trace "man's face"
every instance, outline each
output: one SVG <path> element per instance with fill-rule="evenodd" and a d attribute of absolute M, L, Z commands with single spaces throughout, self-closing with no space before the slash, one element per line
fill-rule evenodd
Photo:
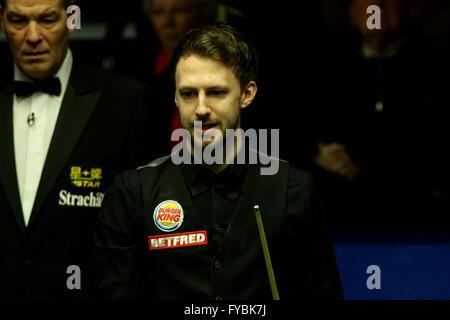
<path fill-rule="evenodd" d="M 231 68 L 213 59 L 205 58 L 196 55 L 192 55 L 186 58 L 181 58 L 178 63 L 176 68 L 175 79 L 176 86 L 175 101 L 180 113 L 181 122 L 184 129 L 188 130 L 197 145 L 201 145 L 203 149 L 210 143 L 207 138 L 197 142 L 196 137 L 203 137 L 203 135 L 211 133 L 212 128 L 219 130 L 225 138 L 226 129 L 236 129 L 240 128 L 240 120 L 241 108 L 247 107 L 253 100 L 256 93 L 256 84 L 252 81 L 243 89 Z M 194 121 L 202 121 L 202 129 L 194 129 Z M 193 130 L 198 130 L 195 135 Z"/>
<path fill-rule="evenodd" d="M 150 16 L 152 24 L 164 51 L 171 56 L 176 46 L 185 34 L 191 29 L 199 26 L 207 22 L 207 17 L 198 11 L 195 0 L 152 0 L 152 6 L 150 12 Z"/>
<path fill-rule="evenodd" d="M 28 76 L 33 79 L 40 80 L 45 79 L 54 75 L 62 64 L 68 48 L 68 37 L 71 32 L 66 26 L 67 14 L 63 6 L 63 0 L 7 0 L 6 8 L 1 8 L 0 11 L 2 29 L 5 33 L 14 59 L 19 68 Z"/>

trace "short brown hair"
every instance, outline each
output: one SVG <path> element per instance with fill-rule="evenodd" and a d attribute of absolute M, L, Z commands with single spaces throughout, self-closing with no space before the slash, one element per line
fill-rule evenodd
<path fill-rule="evenodd" d="M 223 63 L 232 68 L 242 88 L 247 85 L 250 81 L 256 81 L 258 69 L 258 57 L 256 49 L 249 40 L 245 38 L 243 34 L 236 29 L 227 24 L 221 23 L 207 25 L 203 27 L 194 29 L 188 32 L 175 49 L 172 59 L 170 73 L 172 84 L 175 85 L 175 73 L 177 64 L 182 57 L 187 57 L 194 54 L 206 58 L 210 58 Z"/>

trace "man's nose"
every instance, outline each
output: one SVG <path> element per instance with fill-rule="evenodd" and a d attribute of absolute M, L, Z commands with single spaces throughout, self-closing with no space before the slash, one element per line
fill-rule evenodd
<path fill-rule="evenodd" d="M 42 34 L 40 28 L 40 27 L 36 22 L 32 21 L 31 21 L 27 27 L 26 36 L 26 41 L 32 44 L 38 44 L 42 39 Z"/>
<path fill-rule="evenodd" d="M 198 104 L 195 112 L 196 112 L 197 117 L 202 118 L 203 118 L 211 113 L 211 110 L 205 95 L 204 93 L 199 93 L 198 100 Z"/>
<path fill-rule="evenodd" d="M 170 10 L 169 10 L 164 13 L 163 17 L 162 21 L 163 20 L 162 24 L 167 27 L 168 26 L 173 26 L 174 24 L 174 13 Z"/>

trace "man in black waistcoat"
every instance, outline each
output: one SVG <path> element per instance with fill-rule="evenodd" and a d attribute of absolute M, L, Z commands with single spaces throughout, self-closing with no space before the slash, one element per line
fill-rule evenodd
<path fill-rule="evenodd" d="M 135 81 L 113 75 L 102 70 L 82 65 L 73 55 L 69 47 L 69 36 L 74 30 L 67 27 L 68 16 L 65 8 L 74 1 L 52 0 L 0 0 L 0 21 L 14 59 L 14 74 L 0 91 L 0 228 L 0 298 L 13 299 L 54 299 L 93 298 L 92 247 L 93 227 L 106 190 L 116 175 L 124 170 L 148 163 L 151 159 L 146 135 L 148 119 L 146 108 L 147 87 Z"/>
<path fill-rule="evenodd" d="M 187 34 L 175 51 L 172 62 L 172 73 L 175 84 L 175 102 L 180 112 L 184 140 L 173 150 L 171 155 L 158 159 L 143 167 L 125 172 L 118 176 L 106 195 L 94 236 L 100 295 L 107 299 L 129 299 L 142 298 L 165 299 L 271 299 L 271 292 L 253 207 L 259 204 L 276 281 L 281 299 L 304 297 L 342 298 L 342 290 L 333 250 L 327 231 L 316 186 L 310 174 L 292 167 L 286 162 L 246 147 L 244 136 L 237 134 L 231 136 L 227 131 L 240 132 L 241 110 L 251 104 L 256 93 L 257 56 L 255 50 L 238 31 L 223 23 L 195 29 Z M 211 149 L 216 151 L 214 161 L 208 161 Z M 261 162 L 242 161 L 256 156 Z"/>

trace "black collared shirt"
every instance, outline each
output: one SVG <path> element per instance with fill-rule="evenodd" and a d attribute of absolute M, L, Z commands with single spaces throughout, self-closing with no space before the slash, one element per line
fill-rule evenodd
<path fill-rule="evenodd" d="M 220 241 L 225 233 L 232 215 L 236 206 L 237 201 L 243 192 L 243 183 L 247 170 L 247 165 L 231 164 L 217 174 L 200 164 L 182 164 L 181 169 L 191 192 L 192 199 L 197 212 L 204 212 L 205 225 L 216 232 L 213 233 L 213 240 Z"/>

